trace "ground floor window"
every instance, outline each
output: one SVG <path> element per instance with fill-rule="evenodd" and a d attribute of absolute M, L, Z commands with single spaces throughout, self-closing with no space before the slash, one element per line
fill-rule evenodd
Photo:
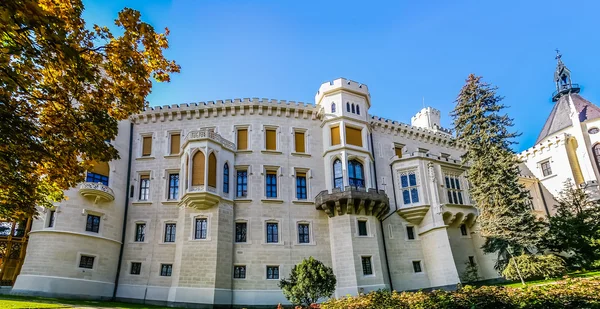
<path fill-rule="evenodd" d="M 161 264 L 161 269 L 160 276 L 171 276 L 172 272 L 172 264 Z"/>
<path fill-rule="evenodd" d="M 267 266 L 267 273 L 266 278 L 269 279 L 279 279 L 279 266 Z"/>
<path fill-rule="evenodd" d="M 371 257 L 369 256 L 367 257 L 362 257 L 361 259 L 362 261 L 363 275 L 372 275 L 373 273 L 372 268 Z"/>
<path fill-rule="evenodd" d="M 141 271 L 141 263 L 139 262 L 133 262 L 132 261 L 131 266 L 130 274 L 135 275 L 139 275 Z"/>
<path fill-rule="evenodd" d="M 81 268 L 92 269 L 94 264 L 95 257 L 91 256 L 81 255 L 80 260 L 79 267 Z"/>
<path fill-rule="evenodd" d="M 244 266 L 237 265 L 239 266 L 234 266 L 234 278 L 238 279 L 242 279 L 246 278 L 246 268 L 245 264 Z"/>

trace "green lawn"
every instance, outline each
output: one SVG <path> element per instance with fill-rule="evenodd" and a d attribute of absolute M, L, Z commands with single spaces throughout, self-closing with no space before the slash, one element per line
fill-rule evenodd
<path fill-rule="evenodd" d="M 567 274 L 567 277 L 574 278 L 587 278 L 600 276 L 600 271 L 590 271 L 586 272 L 575 272 Z M 562 277 L 560 278 L 551 279 L 545 280 L 540 280 L 526 281 L 526 285 L 530 286 L 531 285 L 538 285 L 549 284 L 563 279 Z M 511 282 L 500 284 L 500 285 L 508 287 L 521 287 L 523 286 L 521 282 L 517 281 L 518 282 Z"/>
<path fill-rule="evenodd" d="M 30 297 L 6 295 L 0 295 L 0 308 L 4 309 L 39 308 L 113 308 L 117 309 L 144 308 L 152 309 L 165 308 L 165 307 L 137 304 L 103 301 L 81 300 L 76 300 L 62 299 L 38 297 Z"/>

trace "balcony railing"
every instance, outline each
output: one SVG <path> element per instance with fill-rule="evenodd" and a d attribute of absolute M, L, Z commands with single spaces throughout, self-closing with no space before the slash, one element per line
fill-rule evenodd
<path fill-rule="evenodd" d="M 181 200 L 180 205 L 184 205 L 187 207 L 191 207 L 199 209 L 207 209 L 212 207 L 220 202 L 220 197 L 217 192 L 216 188 L 212 186 L 202 185 L 198 185 L 194 186 L 190 186 L 187 190 L 185 190 Z"/>
<path fill-rule="evenodd" d="M 79 185 L 79 193 L 86 197 L 91 197 L 95 199 L 95 202 L 102 201 L 113 201 L 115 196 L 113 190 L 109 187 L 101 183 L 95 182 L 84 182 Z"/>
<path fill-rule="evenodd" d="M 561 95 L 570 92 L 577 93 L 580 91 L 580 87 L 579 84 L 569 84 L 567 85 L 562 85 L 559 90 L 555 91 L 552 96 L 553 100 L 553 101 L 557 101 L 560 96 Z"/>
<path fill-rule="evenodd" d="M 220 144 L 224 147 L 235 151 L 236 147 L 234 143 L 224 138 L 220 135 L 212 130 L 207 128 L 204 128 L 196 131 L 191 131 L 187 134 L 183 144 L 185 144 L 190 141 L 208 139 L 212 140 Z"/>
<path fill-rule="evenodd" d="M 357 214 L 372 215 L 377 217 L 381 217 L 388 213 L 390 209 L 389 204 L 389 199 L 384 190 L 377 190 L 373 188 L 367 189 L 363 187 L 354 187 L 348 186 L 343 189 L 335 188 L 330 192 L 326 190 L 319 193 L 315 198 L 315 205 L 317 210 L 323 210 L 331 217 L 336 215 L 353 214 Z"/>

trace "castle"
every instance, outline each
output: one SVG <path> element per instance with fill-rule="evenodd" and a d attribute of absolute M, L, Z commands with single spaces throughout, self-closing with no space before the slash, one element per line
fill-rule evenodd
<path fill-rule="evenodd" d="M 381 289 L 407 290 L 456 287 L 469 264 L 477 267 L 481 279 L 496 279 L 495 254 L 484 254 L 480 248 L 484 241 L 477 228 L 478 212 L 470 198 L 464 165 L 460 160 L 465 145 L 455 144 L 449 131 L 441 127 L 439 110 L 425 107 L 412 118 L 410 125 L 370 115 L 371 99 L 367 85 L 342 78 L 320 85 L 313 104 L 261 99 L 241 99 L 150 108 L 119 124 L 119 135 L 111 142 L 120 152 L 122 159 L 96 164 L 84 183 L 66 192 L 68 199 L 43 212 L 32 224 L 26 256 L 12 290 L 16 294 L 116 298 L 172 305 L 219 307 L 273 305 L 287 302 L 277 285 L 301 259 L 312 256 L 332 267 L 337 278 L 336 297 Z M 570 177 L 590 186 L 598 179 L 598 169 L 583 153 L 592 154 L 591 129 L 600 114 L 590 113 L 599 109 L 590 103 L 586 120 L 570 115 L 571 126 L 558 130 L 553 119 L 536 146 L 520 155 L 526 159 L 523 181 L 532 194 L 532 209 L 542 215 L 549 214 L 556 182 Z M 569 78 L 569 88 L 559 83 L 554 118 L 580 100 Z M 543 162 L 551 162 L 553 177 L 547 176 Z"/>

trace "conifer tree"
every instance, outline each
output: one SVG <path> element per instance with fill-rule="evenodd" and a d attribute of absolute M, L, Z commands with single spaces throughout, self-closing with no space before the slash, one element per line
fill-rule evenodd
<path fill-rule="evenodd" d="M 531 211 L 529 194 L 519 182 L 519 161 L 510 147 L 515 143 L 513 139 L 519 134 L 510 131 L 514 121 L 502 112 L 506 106 L 501 103 L 503 97 L 497 95 L 497 88 L 481 81 L 481 77 L 470 74 L 456 100 L 456 106 L 452 113 L 456 135 L 456 142 L 466 146 L 466 152 L 463 156 L 464 163 L 469 165 L 467 177 L 471 184 L 470 193 L 480 212 L 478 220 L 481 235 L 487 239 L 483 248 L 486 253 L 498 252 L 500 264 L 507 257 L 505 250 L 509 245 L 514 248 L 517 254 L 521 251 L 538 245 L 545 230 L 542 222 L 537 220 Z"/>

